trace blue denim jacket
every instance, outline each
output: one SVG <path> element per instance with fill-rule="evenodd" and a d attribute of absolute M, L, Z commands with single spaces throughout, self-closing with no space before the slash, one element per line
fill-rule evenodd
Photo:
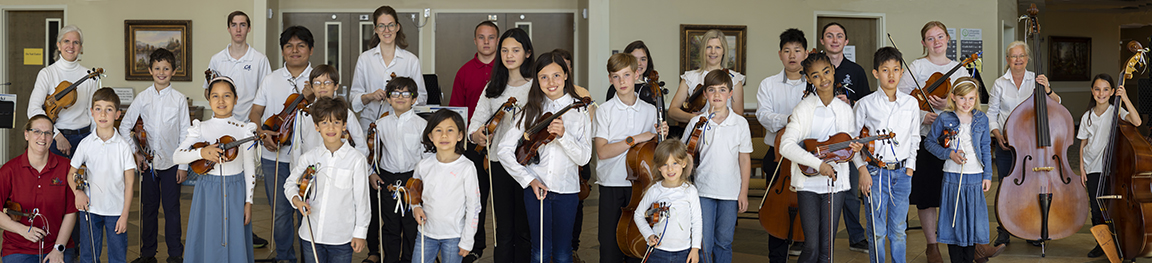
<path fill-rule="evenodd" d="M 977 156 L 983 167 L 983 180 L 991 180 L 992 175 L 991 156 L 991 140 L 989 128 L 989 120 L 984 112 L 977 110 L 973 110 L 972 131 L 971 130 L 973 145 Z M 940 144 L 938 139 L 945 129 L 954 129 L 960 125 L 960 121 L 954 112 L 949 111 L 940 114 L 934 122 L 930 131 L 924 143 L 926 149 L 938 158 L 946 161 L 950 160 L 949 156 L 951 149 L 945 148 Z"/>

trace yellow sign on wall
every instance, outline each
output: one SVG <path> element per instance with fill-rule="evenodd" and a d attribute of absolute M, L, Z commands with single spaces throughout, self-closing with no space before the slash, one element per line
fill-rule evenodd
<path fill-rule="evenodd" d="M 43 65 L 44 61 L 44 52 L 42 48 L 25 48 L 23 51 L 24 62 L 22 63 L 25 65 Z"/>

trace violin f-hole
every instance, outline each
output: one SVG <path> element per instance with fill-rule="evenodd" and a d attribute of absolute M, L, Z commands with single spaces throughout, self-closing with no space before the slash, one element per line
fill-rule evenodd
<path fill-rule="evenodd" d="M 1072 179 L 1064 174 L 1063 171 L 1065 169 L 1055 169 L 1059 171 L 1060 181 L 1067 185 L 1071 183 Z M 1057 164 L 1063 164 L 1063 163 L 1059 155 L 1053 155 L 1052 158 Z"/>
<path fill-rule="evenodd" d="M 1023 172 L 1022 174 L 1021 172 L 1021 178 L 1013 180 L 1013 183 L 1018 186 L 1022 185 L 1028 173 L 1027 172 Z M 1024 167 L 1028 167 L 1027 162 L 1032 159 L 1033 159 L 1031 155 L 1025 155 L 1023 159 L 1022 166 Z"/>

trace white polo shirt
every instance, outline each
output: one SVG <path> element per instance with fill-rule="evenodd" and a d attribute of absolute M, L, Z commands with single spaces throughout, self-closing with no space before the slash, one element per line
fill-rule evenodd
<path fill-rule="evenodd" d="M 352 85 L 349 92 L 352 111 L 360 113 L 360 125 L 365 129 L 383 113 L 392 109 L 391 105 L 383 101 L 373 101 L 365 105 L 361 99 L 362 95 L 385 89 L 386 85 L 391 79 L 391 74 L 395 73 L 397 77 L 408 77 L 413 79 L 417 86 L 416 105 L 425 105 L 428 97 L 427 90 L 423 78 L 420 60 L 417 56 L 396 46 L 394 56 L 391 64 L 386 64 L 381 54 L 381 47 L 378 46 L 364 52 L 359 56 L 352 80 Z"/>
<path fill-rule="evenodd" d="M 294 78 L 285 66 L 272 72 L 268 77 L 264 78 L 254 100 L 253 104 L 266 107 L 256 125 L 263 125 L 264 121 L 270 117 L 278 114 L 284 109 L 284 104 L 289 96 L 293 93 L 302 93 L 303 88 L 309 83 L 309 78 L 312 68 L 310 64 L 299 75 Z M 280 162 L 287 163 L 291 161 L 291 157 L 288 151 L 289 147 L 281 147 L 278 152 L 273 152 L 268 150 L 264 147 L 260 147 L 262 152 L 262 158 L 271 161 L 275 161 L 278 153 Z M 297 123 L 297 128 L 304 129 L 315 127 L 310 123 Z M 269 127 L 276 130 L 279 127 Z M 243 119 L 249 116 L 244 114 Z M 294 141 L 291 143 L 298 143 Z"/>
<path fill-rule="evenodd" d="M 76 151 L 71 161 L 72 168 L 78 168 L 82 165 L 87 165 L 86 175 L 89 186 L 85 191 L 90 201 L 89 212 L 103 216 L 118 216 L 122 214 L 124 203 L 125 171 L 136 169 L 135 161 L 133 155 L 134 151 L 128 141 L 121 137 L 118 133 L 114 133 L 107 141 L 98 137 L 94 130 L 90 135 L 84 138 L 75 149 Z"/>
<path fill-rule="evenodd" d="M 308 217 L 312 225 L 311 233 L 307 225 L 302 224 L 297 233 L 301 239 L 325 245 L 336 245 L 347 244 L 354 238 L 366 238 L 371 213 L 368 190 L 368 166 L 364 156 L 346 143 L 334 153 L 323 146 L 315 148 L 302 155 L 299 162 L 307 165 L 297 165 L 291 169 L 291 173 L 283 185 L 284 195 L 289 200 L 299 197 L 299 187 L 295 183 L 309 165 L 317 165 L 312 200 L 307 200 L 313 211 Z"/>
<path fill-rule="evenodd" d="M 630 106 L 623 103 L 617 95 L 600 106 L 594 119 L 593 137 L 605 139 L 609 143 L 614 143 L 625 140 L 627 137 L 637 135 L 646 132 L 657 132 L 654 126 L 657 122 L 655 106 L 638 99 Z M 598 178 L 596 183 L 602 186 L 615 187 L 631 187 L 631 182 L 626 179 L 627 175 L 626 157 L 627 151 L 606 159 L 599 160 L 596 167 Z"/>
<path fill-rule="evenodd" d="M 699 141 L 700 149 L 697 153 L 700 161 L 697 165 L 696 185 L 700 196 L 723 200 L 737 200 L 739 196 L 742 177 L 739 159 L 739 154 L 753 152 L 749 127 L 747 121 L 743 116 L 736 114 L 729 108 L 729 115 L 720 124 L 709 118 Z M 687 141 L 700 117 L 707 117 L 707 112 L 691 119 L 681 140 Z"/>
<path fill-rule="evenodd" d="M 237 100 L 233 110 L 233 115 L 240 119 L 247 120 L 252 105 L 258 89 L 265 76 L 271 73 L 270 65 L 266 56 L 253 48 L 249 45 L 247 52 L 239 59 L 232 58 L 227 47 L 218 53 L 212 56 L 209 62 L 209 68 L 217 71 L 224 76 L 230 77 L 236 85 Z M 209 88 L 207 79 L 204 83 L 204 89 Z"/>
<path fill-rule="evenodd" d="M 794 107 L 802 100 L 806 84 L 806 78 L 802 76 L 797 80 L 788 80 L 783 69 L 779 74 L 765 78 L 760 84 L 757 93 L 757 109 L 755 113 L 758 121 L 765 129 L 764 144 L 771 146 L 775 146 L 775 141 L 777 132 L 788 124 L 788 119 Z"/>
<path fill-rule="evenodd" d="M 1079 129 L 1077 133 L 1077 139 L 1083 140 L 1087 140 L 1087 144 L 1083 146 L 1085 151 L 1080 155 L 1084 164 L 1084 169 L 1086 173 L 1098 173 L 1102 172 L 1104 150 L 1108 145 L 1113 116 L 1116 106 L 1110 106 L 1103 114 L 1097 116 L 1091 108 L 1082 115 Z M 1120 110 L 1120 118 L 1126 118 L 1129 112 L 1122 108 Z"/>

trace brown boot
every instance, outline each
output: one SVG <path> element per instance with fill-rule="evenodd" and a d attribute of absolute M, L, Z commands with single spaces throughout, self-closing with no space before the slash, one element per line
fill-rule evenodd
<path fill-rule="evenodd" d="M 928 263 L 943 263 L 942 257 L 936 243 L 927 244 L 926 252 L 925 252 L 927 259 Z"/>
<path fill-rule="evenodd" d="M 1006 246 L 1005 244 L 1001 244 L 998 246 L 994 246 L 983 244 L 976 244 L 976 251 L 974 257 L 977 262 L 980 262 L 981 260 L 985 261 L 989 258 L 997 256 L 1005 250 Z"/>

